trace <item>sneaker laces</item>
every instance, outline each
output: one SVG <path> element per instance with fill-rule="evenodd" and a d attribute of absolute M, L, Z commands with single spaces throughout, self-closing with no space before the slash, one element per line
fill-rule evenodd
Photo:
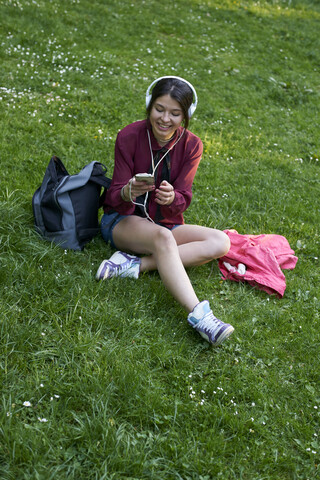
<path fill-rule="evenodd" d="M 203 318 L 195 325 L 195 327 L 204 328 L 210 333 L 214 333 L 217 327 L 222 325 L 223 323 L 222 321 L 216 318 L 212 312 L 213 311 L 209 311 L 209 312 L 205 314 Z"/>

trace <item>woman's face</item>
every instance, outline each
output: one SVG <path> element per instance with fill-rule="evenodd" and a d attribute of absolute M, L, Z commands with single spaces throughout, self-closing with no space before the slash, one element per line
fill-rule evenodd
<path fill-rule="evenodd" d="M 154 102 L 149 117 L 153 133 L 155 137 L 159 142 L 164 143 L 170 139 L 184 120 L 182 108 L 179 103 L 168 94 L 157 98 Z"/>

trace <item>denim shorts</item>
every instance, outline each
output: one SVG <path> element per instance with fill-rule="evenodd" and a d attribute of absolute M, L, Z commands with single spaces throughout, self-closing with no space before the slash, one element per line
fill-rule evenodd
<path fill-rule="evenodd" d="M 101 232 L 102 236 L 106 243 L 110 243 L 110 245 L 114 248 L 116 248 L 113 241 L 113 230 L 116 225 L 124 218 L 126 217 L 126 215 L 122 215 L 117 212 L 113 212 L 111 213 L 105 213 L 102 218 L 101 221 Z"/>
<path fill-rule="evenodd" d="M 129 215 L 122 215 L 117 212 L 109 212 L 111 213 L 106 213 L 102 216 L 101 223 L 101 232 L 102 236 L 106 243 L 110 243 L 111 246 L 116 249 L 117 248 L 114 243 L 113 240 L 113 230 L 114 228 L 122 219 L 127 217 Z M 176 224 L 171 227 L 164 227 L 169 229 L 172 230 L 180 226 L 180 224 Z"/>

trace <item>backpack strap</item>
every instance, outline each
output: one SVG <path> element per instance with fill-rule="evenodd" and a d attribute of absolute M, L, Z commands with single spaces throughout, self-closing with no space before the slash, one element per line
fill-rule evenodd
<path fill-rule="evenodd" d="M 111 179 L 107 177 L 106 178 L 107 167 L 103 164 L 99 162 L 95 162 L 90 180 L 91 181 L 98 184 L 107 189 L 110 187 L 111 183 Z"/>
<path fill-rule="evenodd" d="M 78 174 L 69 176 L 66 182 L 63 183 L 59 188 L 59 193 L 64 193 L 81 187 L 85 185 L 89 180 L 107 188 L 110 186 L 111 180 L 105 177 L 106 166 L 104 171 L 101 167 L 99 174 L 96 170 L 96 165 L 103 165 L 96 161 L 92 161 L 92 162 L 84 167 Z"/>

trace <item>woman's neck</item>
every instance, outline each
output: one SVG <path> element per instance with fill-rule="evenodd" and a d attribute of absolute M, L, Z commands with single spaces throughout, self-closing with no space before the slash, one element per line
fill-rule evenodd
<path fill-rule="evenodd" d="M 159 145 L 163 147 L 164 146 L 171 141 L 174 137 L 176 132 L 174 132 L 174 133 L 169 139 L 161 140 L 154 135 L 154 136 L 157 141 Z"/>

